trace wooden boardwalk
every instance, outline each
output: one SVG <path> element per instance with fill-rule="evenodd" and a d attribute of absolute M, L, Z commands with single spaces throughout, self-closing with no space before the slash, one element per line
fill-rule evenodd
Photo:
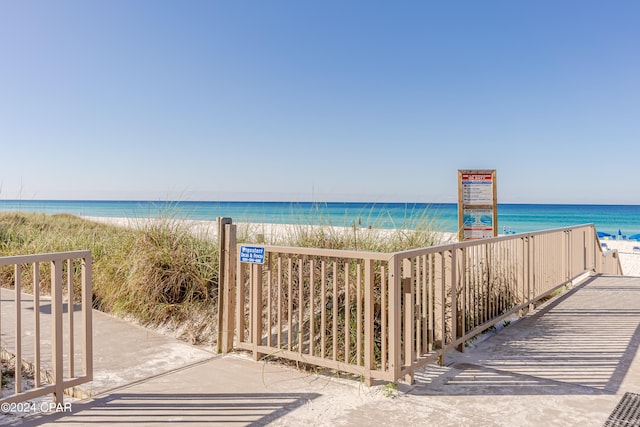
<path fill-rule="evenodd" d="M 357 381 L 300 372 L 296 369 L 253 361 L 233 355 L 218 357 L 112 390 L 85 402 L 74 402 L 73 414 L 56 414 L 23 421 L 25 425 L 77 425 L 88 424 L 109 426 L 134 422 L 138 425 L 278 425 L 282 426 L 305 425 L 339 425 L 538 426 L 603 426 L 626 393 L 640 394 L 640 359 L 636 353 L 640 344 L 640 278 L 616 276 L 595 276 L 462 353 L 453 354 L 444 366 L 428 366 L 417 374 L 415 385 L 400 384 L 395 398 L 389 398 L 383 385 L 368 389 Z M 131 366 L 145 366 L 145 360 L 126 348 L 129 344 L 121 339 L 132 326 L 117 323 L 122 330 L 101 337 L 106 341 L 100 353 L 106 370 L 107 358 L 117 359 L 126 354 Z M 265 399 L 279 399 L 273 408 L 265 408 Z"/>

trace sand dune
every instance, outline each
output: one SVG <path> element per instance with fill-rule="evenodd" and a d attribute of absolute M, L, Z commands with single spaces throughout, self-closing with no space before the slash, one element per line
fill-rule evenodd
<path fill-rule="evenodd" d="M 623 240 L 601 240 L 604 250 L 617 250 L 624 275 L 631 276 L 640 276 L 640 247 L 640 242 Z M 288 225 L 274 224 L 238 224 L 240 233 L 245 232 L 249 232 L 253 235 L 262 234 L 265 242 L 269 243 L 277 240 L 279 236 L 283 236 Z M 213 221 L 191 220 L 179 220 L 184 222 L 194 233 L 214 238 L 217 234 L 217 224 Z M 83 217 L 89 220 L 116 225 L 134 227 L 141 226 L 155 220 L 142 218 Z M 456 237 L 453 233 L 443 233 L 443 243 L 450 241 Z M 382 233 L 389 231 L 387 230 L 377 230 Z M 638 250 L 634 250 L 635 247 L 639 248 Z"/>

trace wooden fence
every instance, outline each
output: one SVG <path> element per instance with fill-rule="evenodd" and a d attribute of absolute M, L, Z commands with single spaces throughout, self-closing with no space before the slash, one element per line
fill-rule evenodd
<path fill-rule="evenodd" d="M 92 258 L 90 250 L 68 252 L 0 257 L 0 279 L 3 285 L 0 309 L 3 359 L 9 359 L 14 371 L 13 390 L 5 390 L 5 394 L 0 403 L 22 402 L 52 393 L 55 404 L 62 404 L 64 390 L 93 380 L 92 325 Z M 30 371 L 29 387 L 23 375 Z"/>
<path fill-rule="evenodd" d="M 617 252 L 603 253 L 593 225 L 587 225 L 430 247 L 394 253 L 381 253 L 256 245 L 265 249 L 264 264 L 242 263 L 237 256 L 241 245 L 235 245 L 235 226 L 229 222 L 221 225 L 223 240 L 221 328 L 221 352 L 230 351 L 232 347 L 252 351 L 256 359 L 269 355 L 358 375 L 369 385 L 374 380 L 413 382 L 413 373 L 424 364 L 443 360 L 445 353 L 455 348 L 463 349 L 465 342 L 514 314 L 523 314 L 540 300 L 586 275 L 598 273 L 622 274 Z"/>

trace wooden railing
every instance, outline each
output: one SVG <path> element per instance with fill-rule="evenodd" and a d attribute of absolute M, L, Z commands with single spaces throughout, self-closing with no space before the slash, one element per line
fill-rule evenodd
<path fill-rule="evenodd" d="M 539 301 L 582 277 L 595 273 L 622 274 L 617 252 L 603 254 L 592 224 L 561 229 L 500 237 L 408 251 L 395 254 L 402 286 L 396 286 L 395 293 L 401 292 L 401 305 L 396 322 L 402 326 L 393 333 L 403 336 L 396 343 L 401 363 L 397 363 L 393 377 L 411 382 L 415 370 L 425 364 L 437 360 L 441 362 L 445 353 L 455 348 L 463 350 L 465 342 L 515 314 L 522 315 Z"/>
<path fill-rule="evenodd" d="M 0 330 L 2 335 L 1 345 L 4 358 L 9 359 L 14 369 L 13 390 L 5 390 L 6 396 L 0 399 L 0 403 L 22 402 L 52 393 L 54 404 L 62 404 L 65 390 L 92 380 L 92 258 L 90 250 L 69 252 L 5 257 L 0 257 L 0 271 L 2 283 L 2 297 Z M 28 372 L 32 385 L 28 386 L 22 376 Z"/>
<path fill-rule="evenodd" d="M 523 314 L 541 299 L 587 275 L 597 273 L 622 274 L 616 251 L 603 254 L 593 224 L 547 231 L 507 236 L 418 249 L 395 253 L 378 253 L 257 245 L 265 248 L 265 264 L 242 264 L 236 256 L 239 247 L 226 246 L 226 275 L 235 275 L 235 290 L 227 286 L 225 293 L 237 310 L 224 316 L 225 331 L 235 330 L 235 348 L 252 351 L 256 359 L 270 355 L 359 375 L 369 384 L 375 379 L 390 381 L 401 379 L 412 383 L 414 371 L 424 364 L 442 360 L 445 353 L 457 347 L 462 349 L 466 341 L 514 314 Z"/>

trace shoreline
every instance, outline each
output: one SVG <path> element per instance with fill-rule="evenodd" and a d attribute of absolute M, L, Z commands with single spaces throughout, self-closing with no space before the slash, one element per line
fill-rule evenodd
<path fill-rule="evenodd" d="M 248 201 L 191 201 L 79 200 L 0 200 L 0 210 L 7 212 L 15 211 L 53 214 L 66 213 L 79 216 L 140 218 L 153 217 L 177 217 L 192 220 L 215 221 L 218 216 L 231 217 L 238 222 L 284 224 L 298 222 L 349 227 L 355 224 L 391 229 L 402 228 L 412 229 L 419 223 L 428 222 L 439 231 L 456 233 L 458 226 L 458 211 L 456 203 L 431 202 L 402 203 L 390 202 L 313 202 L 276 201 L 272 202 Z M 506 234 L 539 231 L 593 223 L 598 231 L 614 235 L 620 234 L 630 236 L 640 233 L 640 226 L 637 219 L 640 215 L 640 205 L 572 204 L 520 204 L 498 203 L 498 231 Z"/>

